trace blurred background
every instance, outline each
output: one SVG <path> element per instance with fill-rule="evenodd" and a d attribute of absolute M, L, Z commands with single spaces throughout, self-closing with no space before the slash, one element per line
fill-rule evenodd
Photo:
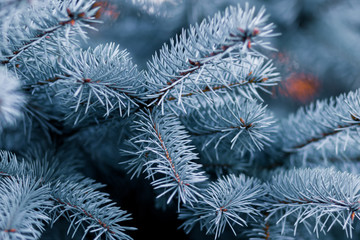
<path fill-rule="evenodd" d="M 281 73 L 282 81 L 280 85 L 270 90 L 273 95 L 263 95 L 265 101 L 278 118 L 286 117 L 290 113 L 316 99 L 322 99 L 359 88 L 360 64 L 360 0 L 253 0 L 248 3 L 255 6 L 259 9 L 262 5 L 266 8 L 272 22 L 277 26 L 276 31 L 282 34 L 274 40 L 273 44 L 279 52 L 267 52 L 267 57 L 273 60 Z M 160 49 L 162 45 L 191 24 L 197 23 L 230 5 L 245 5 L 245 1 L 239 0 L 111 0 L 96 2 L 100 8 L 96 16 L 104 22 L 97 25 L 98 31 L 90 31 L 89 39 L 82 47 L 95 46 L 102 43 L 114 42 L 127 49 L 140 69 L 146 69 L 146 64 L 153 54 Z M 121 135 L 121 126 L 117 131 L 113 130 L 102 134 L 102 139 L 110 141 L 106 149 L 97 149 L 90 156 L 88 175 L 109 186 L 104 191 L 109 192 L 112 199 L 116 200 L 122 208 L 132 213 L 134 220 L 127 224 L 139 228 L 130 235 L 135 239 L 213 239 L 213 235 L 206 238 L 204 233 L 200 233 L 198 227 L 189 235 L 177 229 L 182 223 L 177 219 L 176 206 L 170 206 L 165 209 L 156 206 L 163 206 L 155 200 L 155 195 L 149 183 L 142 178 L 131 180 L 122 167 L 118 165 L 119 156 L 113 152 L 118 152 L 118 143 L 113 142 L 113 135 Z M 59 227 L 59 239 L 65 239 L 65 231 Z M 229 236 L 224 234 L 221 239 L 237 239 L 231 232 Z M 95 128 L 94 135 L 99 134 Z M 46 235 L 42 238 L 47 239 Z"/>

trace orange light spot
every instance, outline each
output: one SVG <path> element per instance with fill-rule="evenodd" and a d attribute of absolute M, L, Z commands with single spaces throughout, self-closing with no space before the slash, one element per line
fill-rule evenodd
<path fill-rule="evenodd" d="M 95 14 L 95 18 L 98 19 L 99 19 L 105 16 L 105 17 L 109 17 L 114 20 L 117 19 L 120 14 L 120 12 L 118 11 L 116 6 L 108 3 L 107 1 L 98 1 L 100 2 L 95 2 L 92 6 L 92 8 L 96 8 L 99 7 L 98 11 Z"/>
<path fill-rule="evenodd" d="M 320 83 L 318 79 L 314 76 L 310 74 L 300 73 L 292 73 L 286 80 L 282 82 L 279 89 L 279 93 L 284 96 L 289 97 L 297 101 L 302 103 L 306 103 L 310 101 L 314 98 L 320 87 Z"/>
<path fill-rule="evenodd" d="M 249 38 L 248 40 L 247 46 L 250 50 L 251 46 L 251 40 Z"/>
<path fill-rule="evenodd" d="M 352 212 L 351 216 L 352 222 L 354 220 L 355 216 L 355 212 Z"/>
<path fill-rule="evenodd" d="M 227 212 L 228 210 L 228 209 L 224 207 L 220 207 L 219 211 L 220 209 L 220 212 Z"/>

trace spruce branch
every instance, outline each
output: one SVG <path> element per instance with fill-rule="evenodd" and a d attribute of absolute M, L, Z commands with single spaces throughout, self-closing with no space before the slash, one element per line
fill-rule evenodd
<path fill-rule="evenodd" d="M 0 66 L 0 134 L 4 127 L 11 125 L 15 125 L 18 119 L 22 117 L 23 113 L 22 108 L 25 102 L 25 96 L 21 93 L 20 88 L 20 83 L 17 77 L 9 70 L 5 66 Z"/>
<path fill-rule="evenodd" d="M 180 226 L 188 233 L 193 228 L 196 223 L 200 223 L 201 230 L 205 228 L 207 234 L 215 234 L 215 239 L 219 237 L 228 225 L 236 236 L 236 232 L 234 226 L 247 226 L 247 216 L 254 220 L 256 216 L 261 214 L 257 207 L 262 205 L 256 201 L 265 194 L 262 184 L 256 179 L 247 177 L 243 174 L 236 176 L 232 174 L 219 179 L 211 184 L 208 188 L 204 190 L 203 197 L 193 206 L 185 205 L 183 210 L 179 213 L 179 218 L 186 221 Z"/>
<path fill-rule="evenodd" d="M 332 98 L 328 100 L 318 101 L 305 108 L 301 108 L 287 119 L 282 122 L 282 128 L 279 134 L 283 140 L 283 149 L 288 152 L 305 151 L 308 145 L 315 144 L 320 144 L 325 139 L 330 136 L 333 136 L 341 132 L 347 132 L 350 134 L 360 126 L 360 103 L 359 90 L 347 94 L 343 94 L 335 98 Z"/>
<path fill-rule="evenodd" d="M 356 128 L 348 131 L 342 131 L 332 135 L 328 136 L 320 142 L 318 143 L 309 144 L 306 148 L 301 151 L 297 151 L 290 154 L 290 161 L 286 164 L 287 166 L 310 167 L 318 165 L 326 166 L 333 165 L 339 164 L 351 161 L 356 162 L 360 157 L 360 152 L 358 151 L 358 147 L 360 143 L 360 128 Z"/>
<path fill-rule="evenodd" d="M 184 111 L 186 106 L 193 106 L 193 101 L 187 99 L 188 96 L 197 95 L 206 97 L 205 93 L 228 89 L 250 84 L 249 90 L 241 90 L 242 94 L 247 91 L 258 96 L 255 87 L 270 86 L 275 85 L 279 80 L 278 75 L 270 62 L 264 63 L 263 57 L 251 57 L 247 52 L 251 50 L 253 46 L 259 45 L 266 48 L 270 48 L 264 39 L 275 36 L 273 32 L 274 24 L 266 24 L 267 17 L 263 8 L 255 16 L 255 8 L 249 9 L 247 4 L 244 11 L 239 6 L 227 8 L 223 15 L 219 13 L 198 25 L 193 26 L 188 30 L 183 30 L 181 35 L 170 41 L 170 47 L 164 45 L 159 54 L 154 55 L 152 61 L 148 63 L 148 70 L 146 74 L 148 93 L 144 99 L 151 105 L 162 105 L 162 112 L 166 103 L 171 109 Z"/>
<path fill-rule="evenodd" d="M 135 230 L 135 228 L 119 225 L 124 221 L 131 220 L 130 214 L 113 205 L 116 205 L 108 198 L 108 194 L 96 191 L 104 185 L 94 183 L 94 181 L 88 179 L 84 179 L 74 182 L 59 182 L 55 184 L 52 190 L 52 197 L 55 203 L 55 207 L 50 212 L 55 216 L 53 217 L 54 223 L 59 217 L 64 216 L 69 220 L 70 224 L 68 234 L 73 227 L 73 237 L 81 226 L 84 228 L 83 240 L 87 233 L 92 233 L 96 235 L 95 239 L 101 239 L 103 235 L 108 240 L 131 240 L 132 238 L 125 233 L 126 230 Z"/>
<path fill-rule="evenodd" d="M 249 239 L 250 240 L 268 240 L 272 239 L 281 240 L 295 240 L 295 237 L 290 235 L 293 235 L 291 230 L 291 226 L 287 223 L 284 228 L 283 227 L 283 226 L 276 224 L 272 222 L 266 222 L 263 218 L 262 220 L 264 221 L 260 221 L 256 223 L 251 224 L 251 230 L 243 232 Z M 283 233 L 283 229 L 286 231 Z"/>
<path fill-rule="evenodd" d="M 77 1 L 73 0 L 57 1 L 50 0 L 45 3 L 31 5 L 25 10 L 15 15 L 11 15 L 14 19 L 8 22 L 9 26 L 1 26 L 0 31 L 2 34 L 3 40 L 0 46 L 0 60 L 2 64 L 7 64 L 13 62 L 18 59 L 22 58 L 19 63 L 24 64 L 27 58 L 31 59 L 34 58 L 34 51 L 46 52 L 53 47 L 57 48 L 58 44 L 65 39 L 69 40 L 69 38 L 75 35 L 79 35 L 85 39 L 86 35 L 83 28 L 94 28 L 89 24 L 99 22 L 93 17 L 98 9 L 92 7 L 94 1 L 87 1 L 83 0 Z M 72 43 L 75 43 L 73 39 Z"/>
<path fill-rule="evenodd" d="M 64 58 L 66 56 L 78 54 L 78 51 L 70 51 L 70 49 L 64 48 L 63 56 L 60 58 L 53 54 L 48 54 L 43 56 L 36 59 L 28 59 L 24 65 L 20 65 L 13 70 L 19 75 L 23 82 L 22 89 L 27 93 L 33 95 L 38 95 L 45 94 L 50 100 L 56 93 L 49 91 L 55 89 L 49 88 L 50 84 L 55 82 L 60 79 L 58 75 L 62 74 L 61 69 L 59 65 L 59 60 Z M 41 64 L 37 64 L 37 62 L 41 62 Z"/>
<path fill-rule="evenodd" d="M 74 124 L 76 124 L 85 118 L 92 115 L 106 117 L 113 111 L 118 110 L 120 116 L 129 115 L 131 108 L 138 105 L 138 96 L 142 90 L 142 82 L 141 84 L 142 75 L 137 71 L 137 66 L 133 64 L 126 49 L 121 51 L 115 44 L 111 43 L 112 44 L 100 45 L 93 49 L 89 49 L 85 51 L 80 51 L 79 54 L 73 54 L 67 57 L 59 64 L 61 74 L 56 75 L 56 79 L 48 84 L 56 89 L 58 98 L 63 102 L 64 110 L 69 109 L 74 111 L 68 112 L 66 118 L 74 118 Z"/>
<path fill-rule="evenodd" d="M 30 2 L 27 0 L 15 0 L 17 1 L 11 0 L 3 0 L 1 1 L 0 2 L 0 25 L 1 25 L 7 22 L 9 18 L 8 16 L 11 16 L 18 13 L 19 12 L 23 11 L 23 9 L 29 7 L 29 4 L 33 4 L 37 2 L 37 0 L 35 0 Z"/>
<path fill-rule="evenodd" d="M 141 102 L 139 95 L 143 92 L 142 73 L 137 70 L 137 66 L 133 64 L 126 50 L 120 50 L 118 45 L 111 43 L 84 50 L 70 52 L 59 60 L 51 56 L 44 60 L 45 65 L 39 65 L 30 64 L 27 68 L 20 71 L 25 80 L 24 89 L 35 97 L 43 95 L 47 95 L 51 104 L 55 105 L 63 114 L 62 118 L 68 122 L 78 125 L 78 123 L 85 120 L 93 119 L 97 122 L 102 118 L 106 118 L 114 112 L 118 112 L 119 116 L 129 115 L 133 108 L 138 106 Z"/>
<path fill-rule="evenodd" d="M 50 220 L 48 216 L 47 212 L 51 207 L 52 203 L 49 199 L 50 189 L 48 185 L 42 185 L 39 181 L 35 181 L 28 177 L 24 176 L 22 177 L 1 178 L 0 183 L 0 238 L 4 240 L 20 240 L 24 239 L 29 240 L 37 240 L 41 235 L 41 233 L 44 229 L 44 224 Z"/>
<path fill-rule="evenodd" d="M 192 110 L 186 115 L 181 116 L 182 121 L 191 135 L 198 141 L 202 143 L 202 151 L 211 144 L 216 148 L 221 144 L 225 145 L 232 149 L 236 147 L 238 151 L 249 151 L 253 152 L 257 150 L 261 150 L 272 142 L 271 136 L 276 132 L 274 117 L 266 110 L 266 106 L 263 106 L 255 100 L 247 99 L 240 97 L 233 97 L 228 95 L 221 98 L 218 97 L 213 100 L 214 104 L 210 105 L 199 101 L 200 107 L 196 110 Z"/>
<path fill-rule="evenodd" d="M 194 163 L 198 156 L 193 152 L 194 148 L 190 143 L 192 141 L 188 139 L 189 135 L 176 117 L 168 113 L 164 116 L 156 108 L 152 110 L 147 110 L 137 114 L 137 119 L 133 128 L 137 131 L 138 135 L 132 138 L 129 143 L 133 147 L 133 151 L 125 151 L 125 152 L 136 156 L 128 162 L 130 171 L 135 173 L 132 176 L 141 174 L 142 168 L 147 174 L 147 178 L 152 178 L 152 184 L 155 189 L 163 189 L 163 191 L 158 197 L 169 193 L 168 204 L 176 194 L 178 198 L 178 202 L 189 203 L 196 202 L 199 197 L 199 188 L 195 185 L 206 180 L 204 174 L 200 169 L 201 165 Z"/>
<path fill-rule="evenodd" d="M 313 169 L 295 169 L 278 173 L 267 183 L 267 192 L 270 197 L 269 214 L 267 219 L 274 219 L 279 223 L 285 224 L 288 221 L 294 223 L 295 228 L 294 230 L 295 234 L 299 224 L 303 223 L 309 230 L 309 232 L 316 232 L 318 237 L 320 232 L 329 231 L 335 224 L 339 224 L 350 238 L 352 236 L 353 222 L 356 218 L 360 219 L 359 208 L 360 210 L 360 180 L 359 176 L 343 172 L 336 171 L 330 168 L 321 169 L 321 168 Z"/>
<path fill-rule="evenodd" d="M 6 151 L 0 151 L 0 176 L 4 177 L 8 177 L 10 178 L 14 176 L 24 176 L 27 169 L 27 167 L 24 161 L 18 162 L 17 159 L 16 155 L 10 152 Z"/>
<path fill-rule="evenodd" d="M 125 239 L 130 240 L 132 238 L 123 232 L 127 230 L 135 230 L 135 228 L 119 225 L 124 221 L 130 220 L 130 214 L 114 205 L 116 204 L 108 198 L 108 195 L 97 190 L 105 185 L 97 183 L 90 179 L 84 177 L 77 172 L 77 166 L 72 162 L 66 161 L 60 162 L 58 159 L 46 154 L 44 158 L 34 158 L 33 161 L 18 161 L 15 155 L 6 151 L 0 151 L 0 176 L 11 179 L 25 176 L 32 181 L 37 181 L 40 186 L 47 186 L 48 191 L 45 197 L 47 200 L 51 199 L 53 203 L 47 209 L 46 214 L 51 214 L 51 218 L 47 218 L 48 220 L 52 219 L 52 224 L 62 216 L 66 216 L 70 223 L 68 234 L 73 227 L 73 237 L 80 227 L 85 230 L 83 237 L 89 232 L 95 234 L 95 239 L 99 239 L 103 236 L 107 239 L 116 240 Z M 38 154 L 31 156 L 27 156 L 30 159 Z"/>
<path fill-rule="evenodd" d="M 75 161 L 65 160 L 61 161 L 58 157 L 50 153 L 41 154 L 41 158 L 37 152 L 26 155 L 26 161 L 24 158 L 19 161 L 16 155 L 8 151 L 0 150 L 0 176 L 12 178 L 11 177 L 19 176 L 17 177 L 29 176 L 34 179 L 40 179 L 44 183 L 49 183 L 53 182 L 62 181 L 65 179 L 70 179 L 74 180 L 79 179 L 81 175 L 78 172 L 78 166 Z"/>
<path fill-rule="evenodd" d="M 348 237 L 355 236 L 356 220 L 360 220 L 360 178 L 359 174 L 360 112 L 360 90 L 314 103 L 283 120 L 278 131 L 273 116 L 262 102 L 261 91 L 269 93 L 269 88 L 278 84 L 280 78 L 273 64 L 262 52 L 274 51 L 269 41 L 277 35 L 264 9 L 232 7 L 184 30 L 153 56 L 144 72 L 138 71 L 127 51 L 112 43 L 80 51 L 80 40 L 87 38 L 85 29 L 93 29 L 98 17 L 106 12 L 98 10 L 106 5 L 108 1 L 80 0 L 48 0 L 44 1 L 0 0 L 0 138 L 2 147 L 24 145 L 22 138 L 32 139 L 26 145 L 17 148 L 24 158 L 20 159 L 10 152 L 0 150 L 0 239 L 34 240 L 39 238 L 45 224 L 64 218 L 69 222 L 67 233 L 73 237 L 115 240 L 131 240 L 126 231 L 136 229 L 122 224 L 131 219 L 130 214 L 118 208 L 107 193 L 101 192 L 103 185 L 83 176 L 74 162 L 80 154 L 83 160 L 115 160 L 125 138 L 130 137 L 122 151 L 132 157 L 124 160 L 132 177 L 142 174 L 150 181 L 159 200 L 157 205 L 165 206 L 177 198 L 179 217 L 183 222 L 182 227 L 188 234 L 196 224 L 217 239 L 226 231 L 252 239 L 276 239 L 281 240 L 306 239 L 304 232 L 320 234 L 332 230 L 336 226 L 345 230 Z M 66 154 L 39 152 L 25 154 L 37 144 L 43 144 L 46 138 L 50 139 L 46 147 L 67 150 Z M 301 8 L 299 18 L 313 18 L 313 13 Z M 37 130 L 33 139 L 27 131 L 20 134 L 18 120 L 25 130 Z M 145 8 L 152 7 L 141 0 L 130 0 Z M 288 170 L 289 166 L 300 166 L 311 168 Z M 241 170 L 252 176 L 237 175 Z M 200 5 L 207 1 L 190 0 Z M 143 36 L 137 28 L 137 39 Z M 351 30 L 344 37 L 354 36 Z M 216 0 L 219 6 L 225 0 Z"/>

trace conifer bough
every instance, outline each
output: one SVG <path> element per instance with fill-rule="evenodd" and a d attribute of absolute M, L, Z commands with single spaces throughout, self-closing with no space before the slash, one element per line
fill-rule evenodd
<path fill-rule="evenodd" d="M 129 53 L 113 43 L 104 44 L 86 50 L 80 49 L 80 41 L 87 38 L 85 29 L 94 29 L 101 4 L 83 0 L 48 0 L 44 2 L 0 1 L 0 134 L 0 188 L 0 239 L 40 239 L 46 225 L 57 229 L 60 219 L 68 221 L 68 236 L 75 239 L 130 240 L 136 228 L 127 226 L 131 215 L 118 207 L 112 196 L 102 190 L 105 185 L 88 178 L 82 171 L 91 157 L 108 164 L 109 151 L 132 177 L 146 177 L 157 196 L 157 204 L 163 207 L 176 203 L 182 230 L 192 235 L 192 229 L 200 227 L 204 234 L 212 234 L 216 240 L 229 232 L 238 238 L 287 240 L 300 238 L 309 239 L 313 233 L 318 237 L 336 227 L 342 228 L 348 238 L 354 236 L 354 223 L 360 219 L 360 180 L 354 160 L 359 159 L 360 94 L 359 90 L 328 100 L 318 101 L 279 122 L 263 102 L 260 90 L 268 93 L 280 80 L 280 75 L 265 54 L 275 50 L 271 45 L 271 38 L 278 36 L 263 7 L 258 10 L 248 5 L 227 7 L 225 11 L 183 30 L 153 55 L 145 70 L 139 70 L 129 57 Z M 117 129 L 121 129 L 116 138 L 108 137 Z"/>

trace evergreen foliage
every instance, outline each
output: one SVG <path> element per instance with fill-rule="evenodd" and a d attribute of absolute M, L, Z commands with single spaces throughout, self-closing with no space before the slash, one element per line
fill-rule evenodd
<path fill-rule="evenodd" d="M 251 178 L 247 178 L 244 174 L 237 177 L 234 175 L 229 175 L 211 184 L 208 188 L 204 190 L 204 198 L 192 208 L 192 207 L 182 211 L 179 216 L 180 219 L 186 219 L 183 225 L 184 228 L 188 233 L 194 225 L 199 221 L 201 229 L 206 228 L 206 233 L 215 234 L 215 238 L 219 237 L 224 230 L 226 226 L 229 226 L 236 235 L 233 225 L 243 226 L 247 224 L 246 217 L 254 219 L 256 215 L 260 215 L 260 211 L 256 208 L 262 205 L 257 201 L 262 198 L 265 193 L 259 181 Z"/>
<path fill-rule="evenodd" d="M 37 239 L 41 236 L 41 232 L 44 228 L 43 224 L 47 222 L 51 219 L 47 216 L 46 212 L 51 206 L 51 202 L 48 198 L 49 194 L 49 186 L 41 184 L 39 181 L 35 182 L 27 177 L 19 178 L 15 177 L 13 178 L 5 178 L 1 180 L 1 186 L 0 190 L 1 196 L 1 206 L 0 210 L 1 214 L 1 220 L 0 225 L 2 230 L 0 235 L 2 239 Z"/>
<path fill-rule="evenodd" d="M 268 193 L 270 197 L 272 205 L 270 207 L 268 218 L 277 215 L 277 222 L 285 222 L 288 217 L 292 217 L 295 221 L 294 225 L 296 230 L 298 224 L 303 223 L 310 231 L 314 232 L 318 235 L 320 231 L 328 231 L 335 224 L 340 224 L 349 236 L 352 237 L 352 224 L 355 218 L 359 218 L 358 214 L 359 206 L 359 189 L 360 191 L 359 177 L 345 172 L 339 172 L 332 169 L 306 169 L 301 169 L 289 170 L 284 173 L 281 173 L 274 176 L 268 185 Z"/>
<path fill-rule="evenodd" d="M 0 117 L 0 133 L 2 129 L 8 125 L 16 123 L 17 119 L 22 115 L 21 109 L 25 101 L 25 97 L 20 90 L 20 83 L 18 79 L 5 67 L 1 66 L 0 69 L 0 84 L 5 87 L 1 88 L 0 101 L 0 110 L 1 108 Z"/>
<path fill-rule="evenodd" d="M 191 204 L 192 201 L 196 201 L 199 196 L 197 184 L 206 180 L 204 173 L 200 171 L 201 166 L 193 161 L 197 159 L 197 155 L 193 152 L 194 147 L 189 144 L 189 136 L 184 128 L 175 116 L 171 117 L 163 115 L 154 109 L 137 114 L 139 119 L 135 122 L 135 127 L 139 134 L 135 137 L 131 139 L 131 145 L 136 145 L 136 157 L 131 160 L 129 164 L 134 174 L 139 175 L 143 167 L 147 174 L 147 178 L 152 179 L 152 184 L 155 189 L 164 189 L 163 193 L 158 196 L 159 197 L 168 193 L 170 195 L 167 202 L 169 203 L 176 194 L 178 198 L 178 203 L 182 202 Z"/>
<path fill-rule="evenodd" d="M 126 204 L 125 198 L 132 194 L 125 181 L 135 182 L 135 176 L 152 187 L 159 208 L 177 211 L 180 229 L 195 239 L 204 239 L 206 234 L 215 239 L 273 239 L 282 240 L 320 238 L 327 234 L 328 238 L 337 238 L 336 229 L 343 229 L 341 237 L 359 239 L 360 201 L 359 151 L 360 135 L 360 90 L 354 90 L 338 96 L 316 101 L 282 119 L 269 97 L 281 82 L 282 69 L 288 63 L 282 59 L 270 59 L 278 54 L 274 43 L 280 35 L 263 7 L 257 8 L 244 4 L 235 4 L 181 31 L 151 57 L 142 71 L 130 56 L 130 52 L 114 42 L 85 47 L 89 30 L 101 29 L 101 15 L 114 14 L 105 1 L 81 0 L 14 1 L 0 0 L 0 159 L 0 239 L 32 240 L 44 239 L 43 231 L 54 232 L 66 221 L 67 237 L 75 239 L 131 240 L 143 226 L 137 224 L 138 219 L 119 207 L 117 203 Z M 153 1 L 123 0 L 122 5 L 130 12 L 138 8 L 149 16 L 163 19 L 168 16 L 155 11 L 170 11 L 166 5 L 159 6 Z M 300 16 L 306 10 L 302 9 L 295 23 L 303 27 L 307 20 Z M 111 183 L 118 175 L 122 176 L 122 181 L 109 186 L 100 182 Z M 236 2 L 229 0 L 216 0 L 214 6 Z M 286 30 L 286 24 L 274 16 L 281 30 Z M 213 12 L 210 8 L 205 7 L 199 14 Z M 203 1 L 190 5 L 196 8 Z M 270 101 L 270 107 L 263 102 Z M 199 228 L 202 233 L 194 233 Z"/>

